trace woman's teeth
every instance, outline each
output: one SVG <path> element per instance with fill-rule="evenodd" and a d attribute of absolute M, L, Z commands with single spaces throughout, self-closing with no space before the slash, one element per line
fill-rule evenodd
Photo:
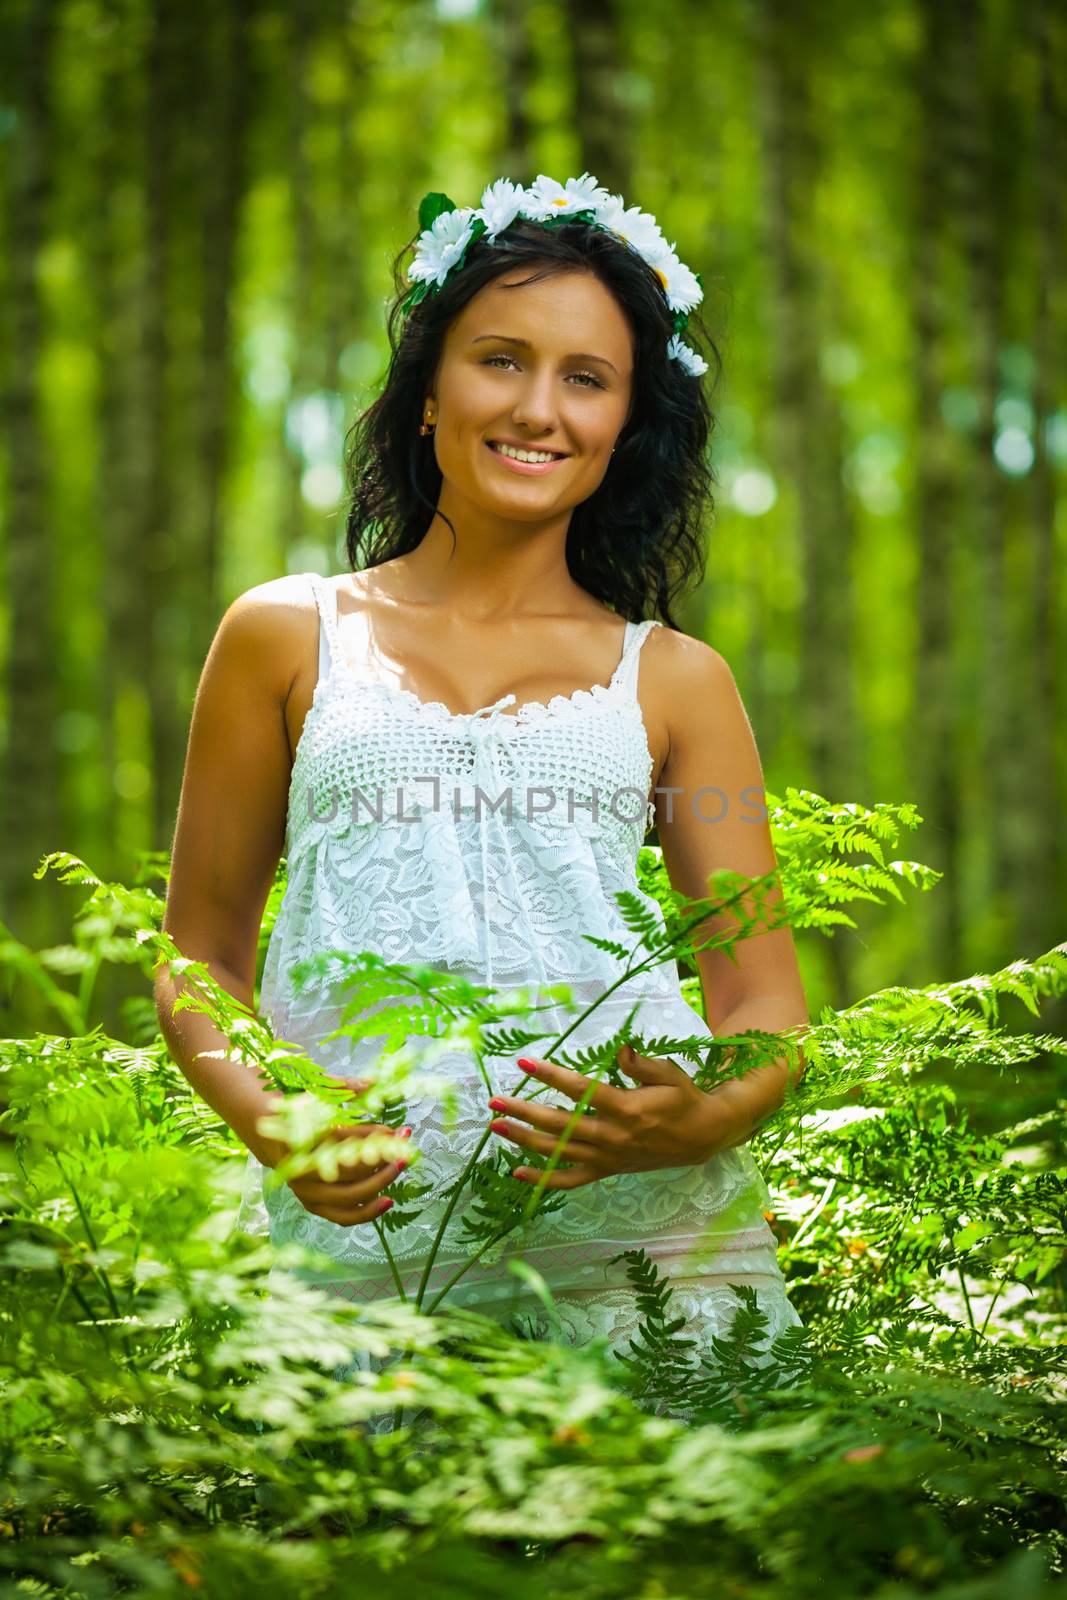
<path fill-rule="evenodd" d="M 557 459 L 556 453 L 522 450 L 492 441 L 490 441 L 490 447 L 497 451 L 520 461 L 529 462 L 543 462 Z"/>

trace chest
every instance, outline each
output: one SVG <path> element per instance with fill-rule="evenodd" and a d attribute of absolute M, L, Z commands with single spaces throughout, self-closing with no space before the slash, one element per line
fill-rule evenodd
<path fill-rule="evenodd" d="M 475 752 L 490 743 L 498 751 L 511 753 L 512 765 L 523 762 L 540 771 L 576 763 L 603 776 L 605 760 L 627 767 L 632 777 L 648 768 L 647 788 L 652 799 L 669 751 L 669 730 L 652 691 L 619 704 L 614 691 L 604 686 L 521 706 L 517 716 L 510 709 L 495 723 L 491 740 L 469 717 L 452 715 L 442 703 L 425 701 L 397 685 L 362 681 L 342 666 L 317 685 L 312 677 L 298 680 L 287 701 L 285 719 L 294 778 L 299 764 L 307 777 L 312 769 L 330 763 L 330 751 L 339 741 L 347 747 L 345 765 L 395 774 L 398 763 L 419 752 L 429 751 L 463 773 L 473 770 Z M 515 727 L 501 729 L 505 716 Z M 587 724 L 591 716 L 598 720 L 594 728 Z"/>
<path fill-rule="evenodd" d="M 350 805 L 353 791 L 392 802 L 398 789 L 444 806 L 454 791 L 479 785 L 491 801 L 505 802 L 521 813 L 569 817 L 574 806 L 606 809 L 636 819 L 652 797 L 655 762 L 639 701 L 602 686 L 511 710 L 457 717 L 436 703 L 423 702 L 409 692 L 387 684 L 363 682 L 341 672 L 333 672 L 319 686 L 299 737 L 290 786 L 290 807 L 320 808 L 336 797 L 341 806 Z"/>

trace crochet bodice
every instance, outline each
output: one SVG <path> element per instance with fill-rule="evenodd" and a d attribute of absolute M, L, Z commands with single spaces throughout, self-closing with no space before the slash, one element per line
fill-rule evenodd
<path fill-rule="evenodd" d="M 576 939 L 575 903 L 563 906 L 558 893 L 571 870 L 573 888 L 601 889 L 605 873 L 629 882 L 652 811 L 648 794 L 653 762 L 635 689 L 639 647 L 657 622 L 626 623 L 623 652 L 609 683 L 509 710 L 514 693 L 466 715 L 392 685 L 366 680 L 344 660 L 338 633 L 335 596 L 317 580 L 314 587 L 322 608 L 324 649 L 315 695 L 297 748 L 290 782 L 286 850 L 289 872 L 298 875 L 308 852 L 388 864 L 406 888 L 401 902 L 385 906 L 348 895 L 348 928 L 390 960 L 418 960 L 474 970 L 489 984 L 537 978 L 556 981 L 587 976 L 592 953 Z M 590 869 L 597 868 L 599 885 L 589 882 Z"/>

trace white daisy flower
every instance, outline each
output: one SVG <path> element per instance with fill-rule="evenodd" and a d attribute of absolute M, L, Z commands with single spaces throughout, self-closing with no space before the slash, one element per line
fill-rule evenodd
<path fill-rule="evenodd" d="M 699 304 L 703 297 L 703 291 L 694 274 L 678 259 L 673 243 L 649 257 L 649 264 L 663 283 L 668 305 L 672 311 L 690 312 Z"/>
<path fill-rule="evenodd" d="M 527 202 L 523 209 L 531 219 L 540 220 L 550 216 L 571 214 L 585 210 L 594 210 L 609 199 L 608 191 L 597 184 L 597 180 L 586 172 L 579 178 L 568 179 L 564 185 L 544 174 L 539 174 L 527 191 Z"/>
<path fill-rule="evenodd" d="M 610 195 L 605 203 L 597 208 L 597 220 L 610 229 L 647 259 L 667 246 L 658 224 L 653 217 L 636 206 L 626 208 L 620 195 Z"/>
<path fill-rule="evenodd" d="M 429 229 L 420 234 L 416 244 L 416 255 L 407 272 L 410 281 L 428 281 L 440 286 L 451 268 L 462 254 L 471 237 L 474 212 L 471 207 L 461 207 L 440 214 Z"/>
<path fill-rule="evenodd" d="M 598 223 L 618 233 L 618 223 L 625 211 L 625 206 L 622 196 L 617 194 L 609 194 L 606 198 L 594 207 Z"/>
<path fill-rule="evenodd" d="M 693 376 L 700 376 L 707 372 L 708 364 L 700 354 L 684 343 L 678 335 L 674 333 L 668 343 L 668 356 L 679 361 L 685 370 Z"/>
<path fill-rule="evenodd" d="M 487 237 L 491 239 L 512 223 L 523 208 L 526 197 L 525 188 L 501 177 L 486 188 L 481 199 L 481 208 L 476 214 L 486 222 Z"/>

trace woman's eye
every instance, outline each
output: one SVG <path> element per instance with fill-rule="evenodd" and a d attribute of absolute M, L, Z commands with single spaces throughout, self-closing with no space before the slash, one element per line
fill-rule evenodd
<path fill-rule="evenodd" d="M 584 371 L 573 374 L 571 376 L 588 379 L 592 385 L 599 387 L 603 387 L 599 379 L 593 374 L 587 371 Z M 489 365 L 499 361 L 509 362 L 515 359 L 507 355 L 500 354 L 485 359 L 482 364 Z M 580 386 L 589 386 L 587 383 Z"/>

